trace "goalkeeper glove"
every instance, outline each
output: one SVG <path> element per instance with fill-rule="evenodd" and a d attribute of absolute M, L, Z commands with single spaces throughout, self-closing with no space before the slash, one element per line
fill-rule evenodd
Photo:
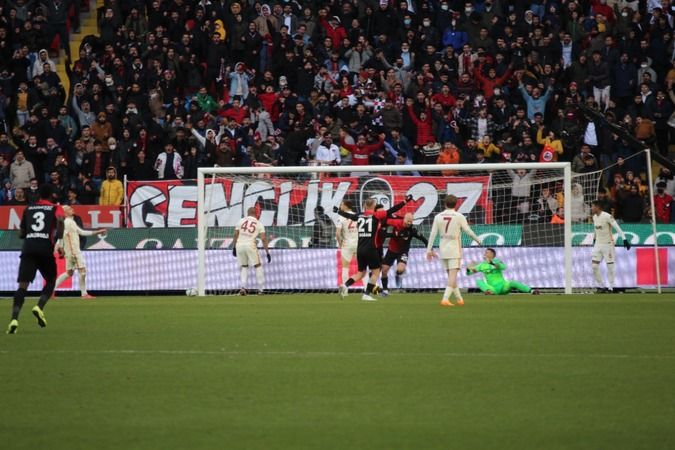
<path fill-rule="evenodd" d="M 266 254 L 268 264 L 269 263 L 271 263 L 271 255 L 268 251 Z"/>
<path fill-rule="evenodd" d="M 333 211 L 334 213 L 338 213 L 339 212 L 339 208 L 337 206 L 333 206 Z"/>
<path fill-rule="evenodd" d="M 413 200 L 413 196 L 410 194 L 408 194 L 405 198 L 405 202 L 409 202 Z"/>
<path fill-rule="evenodd" d="M 236 247 L 235 246 L 232 250 L 232 253 L 235 258 L 237 255 Z"/>
<path fill-rule="evenodd" d="M 626 249 L 626 250 L 630 250 L 631 246 L 630 242 L 626 239 L 624 239 L 623 244 Z"/>

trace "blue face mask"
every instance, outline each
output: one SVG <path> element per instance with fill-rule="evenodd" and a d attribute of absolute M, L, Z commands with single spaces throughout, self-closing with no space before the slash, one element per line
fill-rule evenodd
<path fill-rule="evenodd" d="M 404 24 L 406 25 L 410 25 L 412 21 L 410 20 L 412 19 L 404 19 Z"/>

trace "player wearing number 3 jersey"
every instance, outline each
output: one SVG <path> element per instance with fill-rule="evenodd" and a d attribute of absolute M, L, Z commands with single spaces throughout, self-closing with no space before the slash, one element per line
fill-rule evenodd
<path fill-rule="evenodd" d="M 45 327 L 47 323 L 43 310 L 53 292 L 57 271 L 54 251 L 56 239 L 60 239 L 63 232 L 63 212 L 61 207 L 53 203 L 53 187 L 47 184 L 40 187 L 40 200 L 34 205 L 26 207 L 23 213 L 20 228 L 20 236 L 23 241 L 18 274 L 18 288 L 14 296 L 11 320 L 7 330 L 7 334 L 15 334 L 18 329 L 18 317 L 24 302 L 28 286 L 34 279 L 38 270 L 45 281 L 38 303 L 32 311 L 40 327 Z"/>
<path fill-rule="evenodd" d="M 376 201 L 370 197 L 364 202 L 362 214 L 357 214 L 347 211 L 345 203 L 340 208 L 334 207 L 333 211 L 343 217 L 356 222 L 358 234 L 357 255 L 358 272 L 340 286 L 339 291 L 341 297 L 345 298 L 348 292 L 348 288 L 365 276 L 367 269 L 371 269 L 371 276 L 361 300 L 368 301 L 376 300 L 370 295 L 380 275 L 381 261 L 381 252 L 380 229 L 387 219 L 404 206 L 412 197 L 408 196 L 405 201 L 398 204 L 386 211 L 382 209 L 376 210 Z"/>
<path fill-rule="evenodd" d="M 256 209 L 252 207 L 247 210 L 247 217 L 240 219 L 236 226 L 233 241 L 233 254 L 237 259 L 240 269 L 240 276 L 241 284 L 240 295 L 247 295 L 246 285 L 248 276 L 248 271 L 250 266 L 254 267 L 258 284 L 259 293 L 263 294 L 264 276 L 257 246 L 257 237 L 260 236 L 265 250 L 268 264 L 272 261 L 268 246 L 268 242 L 265 233 L 265 229 L 261 222 L 256 218 Z"/>
<path fill-rule="evenodd" d="M 457 274 L 461 266 L 462 252 L 461 236 L 463 231 L 481 246 L 482 244 L 478 237 L 470 228 L 464 215 L 456 211 L 457 199 L 454 195 L 448 195 L 445 200 L 446 209 L 435 217 L 427 246 L 427 259 L 431 260 L 438 256 L 432 249 L 437 235 L 440 235 L 439 251 L 442 264 L 448 275 L 448 282 L 441 302 L 441 306 L 454 306 L 450 301 L 450 296 L 454 295 L 459 306 L 465 304 L 457 284 Z"/>

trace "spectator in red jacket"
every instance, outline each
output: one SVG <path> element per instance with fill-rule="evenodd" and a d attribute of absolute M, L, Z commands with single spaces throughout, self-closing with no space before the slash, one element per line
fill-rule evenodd
<path fill-rule="evenodd" d="M 656 217 L 656 221 L 660 223 L 669 223 L 670 221 L 673 198 L 665 192 L 666 184 L 665 182 L 658 182 L 657 185 L 657 193 L 654 197 L 654 204 Z"/>
<path fill-rule="evenodd" d="M 358 165 L 369 165 L 369 158 L 372 153 L 381 149 L 384 143 L 385 137 L 384 133 L 379 135 L 379 141 L 373 144 L 367 144 L 366 136 L 362 134 L 358 134 L 356 144 L 349 144 L 345 142 L 346 131 L 342 130 L 340 132 L 340 145 L 349 151 L 352 155 L 352 165 L 356 166 Z"/>
<path fill-rule="evenodd" d="M 429 143 L 435 142 L 433 130 L 432 117 L 430 110 L 428 108 L 420 113 L 419 119 L 414 111 L 412 99 L 407 99 L 407 108 L 409 116 L 417 128 L 416 143 L 417 146 L 421 147 Z"/>
<path fill-rule="evenodd" d="M 325 36 L 331 38 L 333 47 L 334 50 L 338 50 L 341 46 L 344 39 L 348 37 L 345 28 L 341 26 L 341 22 L 338 16 L 331 16 L 328 20 L 320 19 L 320 22 L 325 31 Z"/>

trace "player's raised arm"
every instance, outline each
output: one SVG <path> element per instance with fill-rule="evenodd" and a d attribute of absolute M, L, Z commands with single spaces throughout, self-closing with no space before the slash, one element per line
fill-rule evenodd
<path fill-rule="evenodd" d="M 631 246 L 630 242 L 627 239 L 624 232 L 616 221 L 613 216 L 609 219 L 609 223 L 612 228 L 617 231 L 623 240 L 623 246 L 627 249 L 625 250 L 630 250 Z"/>
<path fill-rule="evenodd" d="M 354 213 L 344 211 L 336 206 L 333 207 L 333 212 L 336 213 L 341 216 L 351 220 L 356 221 L 358 220 L 358 215 Z"/>

